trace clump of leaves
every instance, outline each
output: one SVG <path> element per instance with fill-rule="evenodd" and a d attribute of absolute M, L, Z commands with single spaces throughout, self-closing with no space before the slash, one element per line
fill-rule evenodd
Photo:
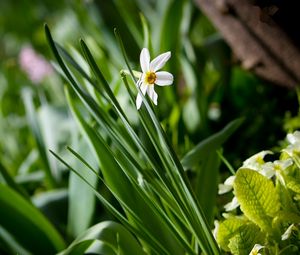
<path fill-rule="evenodd" d="M 273 154 L 273 151 L 263 151 L 247 159 L 234 175 L 229 177 L 224 183 L 219 185 L 219 194 L 225 193 L 231 190 L 234 196 L 232 201 L 224 207 L 230 213 L 223 213 L 224 219 L 216 224 L 216 239 L 222 249 L 236 255 L 251 254 L 286 254 L 299 254 L 300 248 L 299 232 L 300 214 L 299 204 L 300 194 L 300 132 L 297 131 L 287 135 L 288 144 L 281 152 L 278 160 L 272 161 L 265 160 L 267 154 Z"/>

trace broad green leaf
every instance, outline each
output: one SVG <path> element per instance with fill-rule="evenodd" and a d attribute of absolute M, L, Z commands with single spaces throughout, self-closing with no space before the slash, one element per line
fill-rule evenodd
<path fill-rule="evenodd" d="M 255 244 L 264 244 L 265 239 L 265 235 L 264 234 L 255 224 L 249 223 L 245 225 L 240 227 L 236 234 L 229 240 L 229 245 L 230 250 L 233 255 L 249 255 L 250 251 L 251 251 Z"/>
<path fill-rule="evenodd" d="M 56 151 L 60 149 L 61 145 L 67 143 L 67 137 L 73 133 L 77 133 L 77 128 L 73 128 L 74 122 L 70 117 L 70 115 L 66 108 L 56 107 L 47 103 L 44 103 L 38 108 L 37 115 L 38 124 L 44 145 L 44 149 L 48 160 L 49 166 L 51 170 L 51 174 L 57 182 L 61 181 L 62 177 L 62 173 L 57 161 L 52 157 L 50 156 L 49 149 Z M 59 125 L 56 124 L 59 123 Z"/>
<path fill-rule="evenodd" d="M 295 178 L 291 176 L 286 176 L 285 179 L 287 188 L 291 190 L 296 193 L 300 194 L 300 181 Z"/>
<path fill-rule="evenodd" d="M 69 178 L 69 199 L 68 222 L 68 232 L 74 236 L 77 236 L 88 228 L 90 225 L 95 208 L 95 196 L 93 190 L 80 178 L 73 172 L 71 172 Z M 95 156 L 91 151 L 87 149 L 88 144 L 83 140 L 79 144 L 78 150 L 82 157 L 84 157 L 96 169 L 97 162 Z M 97 180 L 97 176 L 90 171 L 78 161 L 74 165 L 74 169 L 79 169 L 82 176 L 92 185 L 96 188 Z"/>
<path fill-rule="evenodd" d="M 233 132 L 238 128 L 242 121 L 241 119 L 237 119 L 226 126 L 223 130 L 216 134 L 210 137 L 203 141 L 198 145 L 184 157 L 181 161 L 184 167 L 189 168 L 195 168 L 197 176 L 196 177 L 195 192 L 199 199 L 199 200 L 209 224 L 213 224 L 213 211 L 215 204 L 217 194 L 218 184 L 218 173 L 219 171 L 220 159 L 215 151 L 220 148 L 220 147 Z"/>
<path fill-rule="evenodd" d="M 79 255 L 86 254 L 113 255 L 118 255 L 121 253 L 116 253 L 119 251 L 115 251 L 111 244 L 104 241 L 94 240 L 85 240 L 80 242 L 79 242 L 74 245 L 69 253 L 66 254 L 71 255 Z M 65 253 L 61 253 L 59 255 L 63 254 Z"/>
<path fill-rule="evenodd" d="M 36 194 L 32 197 L 32 201 L 33 203 L 47 218 L 50 221 L 57 227 L 61 229 L 60 227 L 65 225 L 66 223 L 67 214 L 68 208 L 68 192 L 66 188 L 62 188 L 58 189 L 50 190 Z"/>
<path fill-rule="evenodd" d="M 282 235 L 286 230 L 288 225 L 293 224 L 299 224 L 300 222 L 300 217 L 299 213 L 295 213 L 290 211 L 284 210 L 286 211 L 281 210 L 273 220 L 272 225 L 273 228 L 275 229 L 279 229 Z"/>
<path fill-rule="evenodd" d="M 200 168 L 197 173 L 195 188 L 195 192 L 199 199 L 199 201 L 202 207 L 209 224 L 212 225 L 214 217 L 214 208 L 216 204 L 216 200 L 218 187 L 220 159 L 217 153 L 212 151 L 207 157 L 203 164 L 198 168 Z"/>
<path fill-rule="evenodd" d="M 236 178 L 233 185 L 235 194 L 240 204 L 241 209 L 248 218 L 259 226 L 263 229 L 267 231 L 272 233 L 271 225 L 272 219 L 276 215 L 280 208 L 280 202 L 278 194 L 272 181 L 268 179 L 264 176 L 255 171 L 248 169 L 239 169 L 236 174 Z"/>
<path fill-rule="evenodd" d="M 276 186 L 276 190 L 279 196 L 281 207 L 284 208 L 285 211 L 293 212 L 294 213 L 298 213 L 298 209 L 296 204 L 294 203 L 293 198 L 293 192 L 290 192 L 292 191 L 288 189 L 287 185 L 283 185 L 280 181 L 277 181 Z"/>
<path fill-rule="evenodd" d="M 43 165 L 43 170 L 45 171 L 47 184 L 51 187 L 52 187 L 56 186 L 56 182 L 54 177 L 54 173 L 52 171 L 48 157 L 48 151 L 45 145 L 45 142 L 42 133 L 34 106 L 33 102 L 32 93 L 29 89 L 26 89 L 22 91 L 22 95 L 24 102 L 27 116 L 29 125 L 32 132 L 36 141 L 37 146 Z"/>
<path fill-rule="evenodd" d="M 208 153 L 215 151 L 220 148 L 220 147 L 237 129 L 242 123 L 243 119 L 240 118 L 232 121 L 223 128 L 222 130 L 215 134 L 202 141 L 190 151 L 185 155 L 181 161 L 182 165 L 186 168 L 192 168 L 196 166 L 202 162 L 206 159 Z"/>
<path fill-rule="evenodd" d="M 15 181 L 9 173 L 7 169 L 3 166 L 1 162 L 0 163 L 0 173 L 8 186 L 9 186 L 21 195 L 30 201 L 30 198 L 26 191 L 17 183 Z"/>
<path fill-rule="evenodd" d="M 280 211 L 274 220 L 277 218 L 277 220 L 279 220 L 283 222 L 298 223 L 300 223 L 300 215 L 289 211 Z"/>
<path fill-rule="evenodd" d="M 126 228 L 120 224 L 112 221 L 106 221 L 98 224 L 90 228 L 79 236 L 61 255 L 69 255 L 82 254 L 87 251 L 92 252 L 98 254 L 104 254 L 99 252 L 105 249 L 106 253 L 110 247 L 110 252 L 105 254 L 120 255 L 118 254 L 131 255 L 140 255 L 145 254 L 140 244 Z M 80 244 L 82 253 L 75 252 L 78 248 L 79 243 Z M 93 243 L 94 240 L 98 240 L 102 243 Z"/>
<path fill-rule="evenodd" d="M 165 13 L 164 14 L 163 18 L 164 18 L 161 28 L 160 35 L 160 50 L 163 52 L 171 50 L 172 52 L 176 52 L 176 50 L 179 46 L 180 41 L 182 40 L 179 40 L 180 36 L 180 25 L 182 17 L 183 12 L 184 0 L 170 0 L 169 3 Z"/>
<path fill-rule="evenodd" d="M 223 250 L 228 251 L 230 250 L 228 246 L 230 238 L 231 238 L 239 231 L 240 227 L 247 223 L 247 219 L 240 217 L 230 217 L 219 223 L 219 226 L 217 232 L 217 236 L 216 236 L 218 243 Z"/>
<path fill-rule="evenodd" d="M 5 185 L 0 184 L 0 225 L 13 236 L 17 242 L 29 251 L 35 254 L 52 254 L 59 251 L 65 247 L 64 241 L 58 232 L 42 214 L 26 200 L 13 190 Z"/>

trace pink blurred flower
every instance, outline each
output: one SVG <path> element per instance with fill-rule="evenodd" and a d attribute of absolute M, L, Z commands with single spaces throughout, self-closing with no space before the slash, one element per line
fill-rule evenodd
<path fill-rule="evenodd" d="M 21 49 L 21 51 L 19 55 L 19 63 L 22 70 L 27 74 L 29 78 L 33 83 L 38 84 L 46 77 L 52 74 L 53 72 L 53 68 L 45 58 L 36 52 L 33 48 L 29 46 L 26 46 Z"/>

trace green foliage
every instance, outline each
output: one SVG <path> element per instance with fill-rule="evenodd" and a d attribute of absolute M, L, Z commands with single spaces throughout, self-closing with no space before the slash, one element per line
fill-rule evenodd
<path fill-rule="evenodd" d="M 13 236 L 16 241 L 27 250 L 37 254 L 42 253 L 52 254 L 59 251 L 66 246 L 62 237 L 47 219 L 29 202 L 13 190 L 4 184 L 0 184 L 0 201 L 1 205 L 0 212 L 0 225 Z M 10 248 L 12 252 L 15 248 L 13 243 Z"/>
<path fill-rule="evenodd" d="M 248 254 L 253 249 L 259 247 L 262 249 L 261 254 L 297 254 L 299 251 L 299 224 L 300 216 L 298 195 L 299 177 L 298 179 L 299 167 L 299 131 L 287 135 L 288 145 L 282 149 L 280 160 L 270 161 L 265 162 L 264 158 L 271 151 L 263 151 L 258 153 L 246 160 L 241 168 L 239 168 L 234 177 L 233 188 L 234 200 L 236 198 L 241 211 L 235 210 L 228 219 L 220 222 L 220 226 L 217 230 L 217 240 L 223 250 L 229 251 L 233 254 Z M 225 181 L 222 187 L 229 187 L 230 183 Z"/>
<path fill-rule="evenodd" d="M 255 224 L 248 223 L 240 227 L 236 234 L 231 238 L 230 238 L 228 246 L 233 255 L 248 255 L 254 246 L 256 244 L 264 240 L 264 235 L 260 230 Z"/>
<path fill-rule="evenodd" d="M 58 255 L 73 255 L 85 253 L 103 254 L 112 255 L 128 254 L 137 255 L 141 255 L 145 254 L 141 246 L 138 242 L 132 235 L 129 231 L 120 224 L 110 221 L 105 221 L 95 225 L 87 230 L 81 234 L 72 242 L 68 248 Z"/>
<path fill-rule="evenodd" d="M 280 208 L 280 203 L 278 194 L 275 189 L 273 182 L 257 172 L 250 169 L 246 169 L 240 168 L 236 175 L 236 178 L 234 182 L 234 188 L 235 194 L 240 204 L 241 209 L 247 218 L 248 218 L 267 232 L 272 231 L 271 223 L 273 218 L 278 212 Z"/>
<path fill-rule="evenodd" d="M 238 166 L 242 159 L 262 146 L 270 147 L 278 137 L 283 137 L 282 126 L 285 120 L 285 129 L 290 131 L 299 126 L 299 117 L 291 118 L 294 113 L 291 105 L 295 100 L 293 92 L 266 85 L 233 63 L 230 50 L 208 19 L 196 7 L 192 1 L 180 0 L 161 0 L 30 1 L 0 1 L 0 156 L 0 184 L 2 192 L 0 235 L 0 254 L 43 254 L 60 252 L 70 254 L 217 254 L 221 253 L 211 233 L 213 219 L 218 214 L 217 183 L 220 177 L 220 159 Z M 218 241 L 222 243 L 221 248 L 235 253 L 249 251 L 254 242 L 265 240 L 266 250 L 260 253 L 278 254 L 297 254 L 299 218 L 299 176 L 297 167 L 293 167 L 286 173 L 282 173 L 283 183 L 275 176 L 272 180 L 281 206 L 269 225 L 275 230 L 267 232 L 255 225 L 248 205 L 241 206 L 245 215 L 241 217 L 229 216 L 220 226 Z M 139 92 L 135 85 L 135 78 L 124 74 L 135 73 L 131 68 L 137 69 L 141 47 L 148 47 L 152 56 L 171 50 L 172 56 L 165 69 L 174 75 L 174 85 L 166 88 L 157 87 L 159 105 L 154 108 L 147 98 L 143 97 L 143 106 L 139 112 L 135 108 L 135 97 Z M 51 49 L 58 61 L 52 63 L 57 72 L 37 82 L 25 71 L 20 62 L 21 51 L 29 45 L 36 56 L 50 58 Z M 60 44 L 53 41 L 48 32 L 49 46 L 42 27 L 45 22 L 51 25 L 53 36 Z M 280 236 L 290 227 L 292 232 L 288 240 L 280 241 Z M 239 118 L 227 125 L 227 121 L 246 115 L 244 124 Z M 28 66 L 39 68 L 31 58 Z M 295 164 L 299 164 L 300 160 L 294 157 Z M 79 38 L 85 39 L 73 44 Z"/>
<path fill-rule="evenodd" d="M 124 220 L 135 229 L 135 234 L 142 239 L 146 250 L 159 254 L 169 253 L 180 254 L 185 250 L 193 253 L 194 247 L 188 242 L 188 236 L 192 234 L 197 244 L 205 251 L 209 253 L 218 251 L 200 207 L 192 192 L 180 162 L 166 139 L 166 136 L 155 115 L 149 102 L 143 97 L 145 107 L 138 111 L 149 140 L 159 158 L 154 158 L 143 145 L 136 134 L 102 74 L 85 43 L 80 41 L 86 57 L 99 82 L 96 86 L 97 91 L 104 91 L 111 100 L 113 106 L 113 110 L 124 126 L 120 126 L 117 122 L 113 121 L 109 113 L 103 111 L 96 102 L 73 77 L 66 66 L 57 49 L 49 31 L 46 26 L 46 34 L 55 56 L 70 83 L 70 87 L 81 99 L 86 105 L 97 123 L 102 129 L 95 129 L 85 120 L 75 103 L 72 92 L 67 90 L 69 104 L 89 143 L 97 156 L 105 184 L 120 203 L 128 219 Z M 149 166 L 154 170 L 152 174 L 145 172 L 145 165 L 138 156 L 136 148 L 139 148 L 142 155 L 148 159 Z M 155 193 L 155 185 L 165 186 L 163 194 Z M 114 145 L 110 149 L 105 138 L 108 134 Z M 125 77 L 123 77 L 126 86 L 131 97 L 132 93 Z M 170 198 L 167 200 L 159 200 L 166 195 Z M 76 172 L 83 179 L 92 186 L 80 173 Z M 145 232 L 147 236 L 140 236 L 141 232 Z M 172 204 L 167 204 L 171 198 Z M 175 201 L 176 207 L 172 206 Z M 153 182 L 156 178 L 157 183 Z"/>
<path fill-rule="evenodd" d="M 221 248 L 226 251 L 230 251 L 229 247 L 228 247 L 230 239 L 236 235 L 239 234 L 240 230 L 240 228 L 246 224 L 247 222 L 248 221 L 244 218 L 238 217 L 229 217 L 229 218 L 222 221 L 218 227 L 218 230 L 216 238 Z"/>

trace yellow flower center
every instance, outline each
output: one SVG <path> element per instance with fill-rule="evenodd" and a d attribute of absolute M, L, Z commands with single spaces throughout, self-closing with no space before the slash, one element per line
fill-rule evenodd
<path fill-rule="evenodd" d="M 150 71 L 146 73 L 145 79 L 146 83 L 150 84 L 154 84 L 156 80 L 156 76 L 155 72 Z"/>
<path fill-rule="evenodd" d="M 264 157 L 259 156 L 256 158 L 256 162 L 261 165 L 263 165 L 265 162 L 263 158 Z"/>

